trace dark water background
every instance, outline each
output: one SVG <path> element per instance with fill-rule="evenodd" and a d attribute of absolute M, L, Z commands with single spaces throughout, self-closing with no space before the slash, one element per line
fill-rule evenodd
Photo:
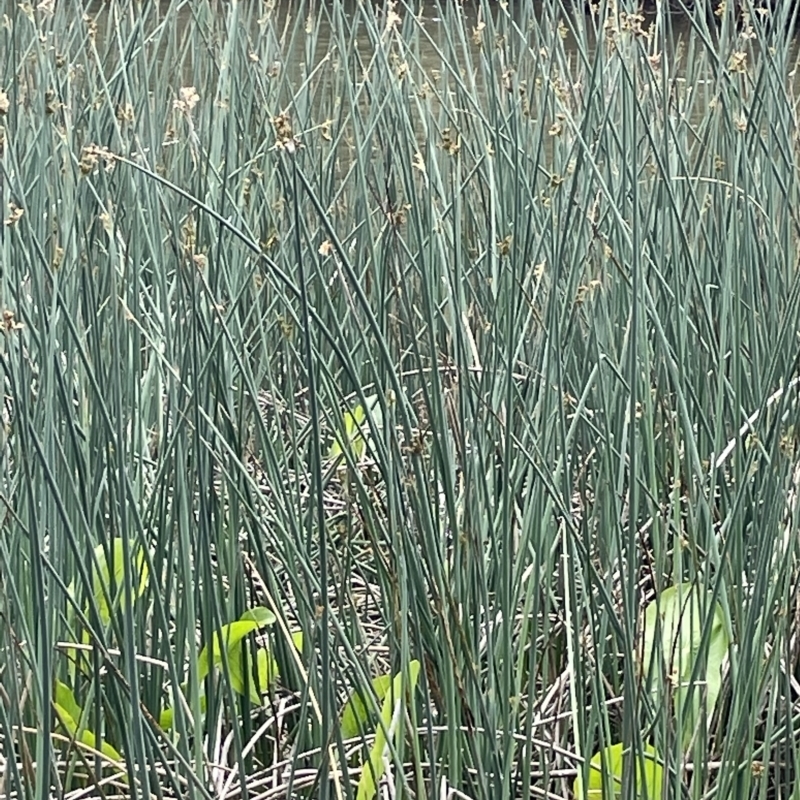
<path fill-rule="evenodd" d="M 319 65 L 329 51 L 347 39 L 350 54 L 355 49 L 366 63 L 374 53 L 374 42 L 363 20 L 363 14 L 374 14 L 379 26 L 383 24 L 387 6 L 382 2 L 364 4 L 356 0 L 339 3 L 340 15 L 336 20 L 332 3 L 316 0 L 306 3 L 276 0 L 272 3 L 242 0 L 238 4 L 238 23 L 248 28 L 254 42 L 265 33 L 274 39 L 274 63 L 262 65 L 267 69 L 274 68 L 286 71 L 289 84 L 299 86 Z M 648 0 L 641 10 L 644 28 L 653 27 L 659 37 L 652 49 L 663 50 L 665 59 L 671 59 L 681 52 L 685 55 L 689 41 L 694 40 L 697 54 L 707 56 L 718 47 L 714 57 L 727 64 L 733 50 L 741 46 L 752 47 L 756 53 L 760 45 L 757 36 L 743 43 L 728 19 L 726 25 L 735 35 L 723 37 L 720 20 L 713 16 L 713 9 L 719 4 L 714 0 L 704 3 L 701 20 L 683 12 L 669 11 L 665 0 L 659 19 L 654 1 Z M 434 2 L 412 4 L 416 21 L 412 29 L 418 41 L 418 49 L 415 54 L 422 72 L 429 73 L 442 69 L 442 51 L 447 52 L 446 41 L 459 26 L 447 21 L 455 5 L 460 6 L 467 29 L 466 48 L 462 65 L 474 69 L 486 55 L 468 34 L 480 23 L 481 3 L 450 0 L 437 7 Z M 578 65 L 585 58 L 591 60 L 594 44 L 593 28 L 600 23 L 586 9 L 582 12 L 576 3 L 572 21 L 587 31 L 588 53 L 582 53 L 571 31 L 565 30 L 564 45 L 571 63 Z M 208 25 L 208 20 L 199 19 L 192 3 L 185 3 L 177 9 L 178 36 L 194 25 Z M 540 41 L 553 34 L 547 21 L 553 13 L 550 3 L 534 3 L 534 14 L 541 27 Z M 512 17 L 524 28 L 522 7 L 528 4 L 508 2 Z M 788 53 L 788 60 L 793 67 L 798 54 L 798 37 L 794 35 Z M 225 19 L 231 7 L 229 2 L 219 2 L 217 22 Z M 795 70 L 785 76 L 797 95 L 800 84 Z M 412 14 L 411 9 L 398 1 L 395 9 L 405 19 Z M 537 49 L 536 34 L 526 30 L 525 39 L 532 49 Z M 497 3 L 491 3 L 496 19 L 502 14 Z M 512 48 L 524 47 L 522 37 L 517 36 Z M 676 75 L 680 78 L 685 64 L 676 63 Z M 779 37 L 764 41 L 770 46 L 779 42 Z M 301 34 L 292 38 L 293 25 Z M 162 11 L 171 5 L 161 0 Z M 191 84 L 190 69 L 184 77 Z M 263 23 L 269 13 L 270 24 Z"/>
<path fill-rule="evenodd" d="M 269 29 L 271 35 L 277 34 L 276 45 L 282 46 L 281 60 L 294 79 L 300 78 L 317 64 L 341 34 L 348 36 L 356 22 L 353 46 L 365 54 L 372 49 L 373 43 L 360 15 L 373 13 L 380 26 L 385 16 L 384 3 L 363 4 L 357 0 L 350 0 L 340 3 L 342 26 L 338 29 L 331 3 L 315 1 L 301 3 L 281 0 L 270 3 L 257 0 L 239 0 L 237 13 L 239 24 L 246 27 L 254 41 Z M 420 34 L 419 65 L 425 70 L 441 68 L 441 55 L 438 48 L 445 42 L 447 18 L 455 4 L 460 6 L 469 31 L 480 22 L 480 3 L 451 0 L 437 9 L 434 3 L 417 4 L 413 11 Z M 145 13 L 144 27 L 152 31 L 157 19 L 175 15 L 178 40 L 196 25 L 210 32 L 216 24 L 217 38 L 231 10 L 231 1 L 211 3 L 209 12 L 216 18 L 210 21 L 204 9 L 199 9 L 192 3 L 161 0 L 160 4 L 133 6 L 126 12 L 133 15 Z M 667 46 L 688 41 L 694 28 L 691 16 L 680 12 L 662 12 L 662 26 Z M 113 35 L 113 24 L 109 26 L 104 3 L 89 8 L 98 21 L 99 42 L 109 35 Z M 310 18 L 314 31 L 289 43 L 292 26 L 298 19 L 303 23 Z M 654 23 L 657 17 L 655 5 L 649 1 L 642 10 L 645 28 Z M 480 58 L 481 48 L 468 38 L 466 43 L 471 46 L 470 54 L 475 64 Z M 588 31 L 594 24 L 588 10 L 582 14 L 574 10 L 573 16 L 583 16 Z M 565 45 L 577 56 L 578 50 L 573 37 L 568 33 Z M 398 1 L 396 10 L 404 19 L 413 12 Z M 522 13 L 512 0 L 508 6 L 515 19 Z M 533 10 L 537 18 L 542 19 L 543 3 L 536 3 Z M 711 17 L 712 0 L 705 17 Z M 498 7 L 495 16 L 496 20 L 501 13 Z M 308 48 L 312 38 L 315 44 Z"/>

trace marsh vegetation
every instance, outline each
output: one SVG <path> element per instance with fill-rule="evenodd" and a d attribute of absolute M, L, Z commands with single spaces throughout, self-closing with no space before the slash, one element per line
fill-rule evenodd
<path fill-rule="evenodd" d="M 797 106 L 789 2 L 769 14 L 696 5 L 682 21 L 611 0 L 588 8 L 567 2 L 374 4 L 175 1 L 168 3 L 45 3 L 7 4 L 0 29 L 0 278 L 2 406 L 0 457 L 0 798 L 486 798 L 598 797 L 616 781 L 620 797 L 795 799 L 800 711 L 798 617 L 800 304 Z"/>

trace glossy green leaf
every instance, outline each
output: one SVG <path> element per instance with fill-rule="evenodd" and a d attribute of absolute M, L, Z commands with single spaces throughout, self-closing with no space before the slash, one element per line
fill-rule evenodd
<path fill-rule="evenodd" d="M 648 605 L 645 613 L 643 631 L 644 640 L 642 666 L 644 674 L 650 678 L 656 698 L 663 696 L 667 688 L 663 683 L 663 676 L 674 685 L 674 712 L 677 719 L 682 721 L 682 743 L 684 748 L 689 745 L 701 717 L 701 700 L 705 694 L 707 715 L 711 717 L 721 690 L 723 662 L 728 653 L 730 642 L 721 605 L 717 602 L 711 605 L 711 592 L 697 588 L 691 582 L 665 589 L 659 597 Z M 705 619 L 704 614 L 713 614 L 707 653 L 698 667 L 696 683 L 692 685 L 692 676 L 700 654 Z"/>
<path fill-rule="evenodd" d="M 382 724 L 376 728 L 374 744 L 370 751 L 369 759 L 362 767 L 357 792 L 357 800 L 373 800 L 377 792 L 377 784 L 384 770 L 384 752 L 388 746 L 387 733 L 393 736 L 399 715 L 404 708 L 407 692 L 409 697 L 414 693 L 421 665 L 417 659 L 408 664 L 408 684 L 404 684 L 402 671 L 393 678 L 391 691 L 386 692 L 383 701 L 380 718 Z"/>
<path fill-rule="evenodd" d="M 170 730 L 174 724 L 174 709 L 171 707 L 167 707 L 160 712 L 158 723 L 160 728 L 165 731 Z M 199 699 L 201 712 L 205 712 L 207 703 L 205 695 L 200 695 Z"/>
<path fill-rule="evenodd" d="M 95 546 L 94 553 L 98 567 L 93 578 L 93 595 L 102 621 L 105 625 L 110 622 L 112 610 L 109 606 L 108 597 L 115 603 L 115 598 L 111 595 L 112 589 L 116 589 L 119 604 L 122 609 L 126 600 L 125 585 L 125 565 L 123 540 L 116 538 L 111 546 L 111 564 L 106 558 L 106 552 L 103 545 Z M 147 587 L 149 579 L 149 572 L 143 549 L 132 541 L 129 546 L 134 562 L 131 570 L 133 581 L 132 597 L 134 601 L 143 595 Z M 113 563 L 114 581 L 111 580 L 111 567 Z"/>
<path fill-rule="evenodd" d="M 367 724 L 370 720 L 371 715 L 365 699 L 360 692 L 354 691 L 343 709 L 341 717 L 341 734 L 344 741 L 357 736 L 361 731 L 366 729 Z M 372 688 L 378 704 L 382 702 L 392 683 L 392 678 L 390 674 L 384 674 L 372 679 Z"/>
<path fill-rule="evenodd" d="M 245 689 L 245 672 L 243 648 L 244 642 L 240 643 L 229 651 L 229 665 L 231 686 L 235 691 L 243 696 L 247 694 L 254 705 L 262 705 L 262 694 L 272 686 L 278 675 L 277 662 L 268 649 L 262 647 L 256 650 L 256 677 L 251 673 L 247 676 L 249 681 L 249 694 Z M 248 670 L 252 670 L 252 661 L 248 661 Z"/>
<path fill-rule="evenodd" d="M 255 607 L 244 612 L 240 617 L 240 621 L 253 621 L 258 623 L 259 628 L 273 625 L 276 621 L 276 618 L 272 611 L 264 607 Z"/>
<path fill-rule="evenodd" d="M 78 704 L 71 689 L 61 682 L 56 682 L 55 691 L 55 698 L 53 706 L 59 721 L 69 735 L 77 741 L 91 748 L 100 752 L 109 759 L 118 762 L 122 761 L 122 756 L 113 746 L 101 740 L 91 731 L 80 727 L 82 710 Z"/>
<path fill-rule="evenodd" d="M 349 448 L 354 459 L 358 460 L 362 458 L 366 450 L 366 442 L 364 436 L 368 433 L 369 427 L 367 420 L 367 409 L 376 426 L 380 427 L 382 423 L 382 418 L 378 395 L 374 394 L 366 397 L 366 408 L 361 404 L 356 405 L 352 411 L 346 411 L 343 416 L 344 431 L 336 434 L 335 439 L 328 452 L 328 458 L 334 459 L 343 454 L 345 448 Z"/>
<path fill-rule="evenodd" d="M 230 661 L 230 652 L 239 645 L 244 638 L 251 633 L 273 623 L 275 619 L 274 615 L 266 609 L 256 608 L 248 611 L 238 620 L 223 626 L 221 630 L 213 635 L 210 650 L 208 645 L 204 646 L 198 659 L 198 682 L 202 682 L 209 673 L 210 669 L 218 667 L 222 662 L 223 645 Z"/>
<path fill-rule="evenodd" d="M 629 748 L 626 752 L 622 743 L 617 743 L 593 755 L 590 761 L 588 780 L 588 787 L 584 788 L 582 775 L 580 771 L 573 784 L 573 793 L 576 800 L 606 800 L 612 798 L 621 800 L 623 773 L 629 762 L 636 756 Z M 661 800 L 662 794 L 663 770 L 656 750 L 650 745 L 645 744 L 643 758 L 636 759 L 635 800 Z"/>
<path fill-rule="evenodd" d="M 65 684 L 56 680 L 55 687 L 55 703 L 59 705 L 76 723 L 80 721 L 82 710 L 75 699 L 73 691 Z"/>
<path fill-rule="evenodd" d="M 167 731 L 171 729 L 174 723 L 174 708 L 169 707 L 162 710 L 159 716 L 159 725 L 162 730 Z"/>

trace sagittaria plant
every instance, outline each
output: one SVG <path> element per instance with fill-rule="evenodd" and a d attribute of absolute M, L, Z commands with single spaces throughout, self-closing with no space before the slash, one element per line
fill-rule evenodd
<path fill-rule="evenodd" d="M 704 735 L 705 731 L 698 730 L 702 720 L 703 702 L 706 710 L 705 720 L 710 720 L 721 690 L 723 664 L 728 654 L 731 641 L 721 604 L 713 599 L 712 593 L 690 582 L 666 588 L 647 607 L 644 615 L 641 672 L 650 687 L 654 699 L 671 696 L 673 713 L 679 730 L 683 749 L 688 748 L 695 734 Z"/>
<path fill-rule="evenodd" d="M 663 697 L 672 697 L 671 710 L 681 734 L 681 746 L 686 750 L 700 729 L 704 701 L 707 720 L 711 718 L 721 690 L 723 663 L 728 654 L 731 641 L 721 604 L 713 599 L 712 592 L 704 590 L 692 583 L 684 583 L 664 589 L 646 608 L 643 620 L 640 671 L 656 703 Z M 634 753 L 622 743 L 616 743 L 594 754 L 590 760 L 587 786 L 580 771 L 574 782 L 573 791 L 577 800 L 600 800 L 607 797 L 621 797 L 623 774 Z M 660 800 L 662 796 L 663 770 L 660 754 L 652 745 L 644 745 L 642 758 L 636 760 L 635 781 L 636 799 Z"/>
<path fill-rule="evenodd" d="M 275 623 L 275 615 L 267 608 L 257 607 L 247 611 L 237 620 L 227 624 L 213 634 L 211 642 L 203 647 L 197 661 L 197 681 L 200 686 L 211 671 L 221 667 L 226 659 L 231 687 L 238 693 L 249 698 L 254 705 L 261 705 L 263 692 L 273 685 L 279 674 L 277 662 L 267 647 L 258 647 L 255 656 L 255 675 L 248 679 L 245 673 L 243 647 L 246 636 Z M 172 727 L 174 716 L 173 708 L 166 708 L 159 715 L 159 724 L 165 731 Z M 302 647 L 302 633 L 294 635 L 295 646 Z M 186 692 L 188 681 L 181 685 L 181 692 Z M 204 696 L 201 696 L 201 708 L 205 707 Z"/>
<path fill-rule="evenodd" d="M 79 604 L 74 581 L 68 588 L 70 603 L 67 614 L 67 621 L 71 628 L 75 629 L 78 615 L 75 611 L 80 608 L 84 619 L 88 619 L 91 603 L 103 629 L 107 629 L 116 613 L 125 609 L 129 597 L 133 605 L 142 597 L 149 584 L 150 575 L 144 548 L 133 541 L 127 542 L 130 559 L 126 561 L 125 542 L 117 537 L 108 546 L 98 545 L 92 550 L 93 568 L 91 596 L 83 605 Z M 54 721 L 66 734 L 70 742 L 97 754 L 106 761 L 120 767 L 123 758 L 119 751 L 102 737 L 102 732 L 90 728 L 91 706 L 82 707 L 77 700 L 73 688 L 57 679 L 54 684 L 53 701 Z M 74 687 L 77 683 L 78 675 L 90 675 L 90 666 L 87 654 L 91 640 L 89 632 L 81 625 L 80 643 L 64 648 L 69 662 L 66 674 Z M 130 593 L 125 591 L 126 585 L 131 587 Z"/>
<path fill-rule="evenodd" d="M 393 676 L 389 673 L 375 676 L 367 693 L 355 690 L 341 710 L 340 721 L 342 739 L 374 736 L 374 741 L 361 766 L 356 800 L 372 800 L 385 767 L 387 750 L 391 747 L 399 719 L 415 689 L 420 669 L 420 661 L 412 660 L 405 669 Z M 255 607 L 244 612 L 238 619 L 223 625 L 202 648 L 194 666 L 197 684 L 201 686 L 209 674 L 220 669 L 227 661 L 227 676 L 234 691 L 249 698 L 252 705 L 259 706 L 263 704 L 263 694 L 273 687 L 280 676 L 280 667 L 270 649 L 264 645 L 259 645 L 248 661 L 244 649 L 247 636 L 275 624 L 275 613 L 264 607 Z M 100 756 L 107 762 L 120 767 L 124 756 L 99 733 L 90 729 L 90 707 L 82 707 L 76 699 L 74 691 L 67 683 L 56 681 L 53 702 L 56 722 L 66 733 L 70 741 Z M 125 573 L 122 541 L 117 539 L 111 546 L 114 578 L 101 545 L 94 551 L 97 567 L 93 588 L 93 599 L 105 627 L 119 609 L 122 595 L 113 593 L 113 588 L 124 584 Z M 143 551 L 130 544 L 138 577 L 132 597 L 134 603 L 142 596 L 148 584 L 149 576 Z M 70 671 L 71 683 L 76 684 L 75 664 L 85 674 L 89 666 L 80 658 L 90 641 L 85 632 L 80 646 L 67 648 L 73 655 L 73 667 Z M 158 716 L 158 724 L 165 732 L 173 728 L 175 706 L 162 709 Z M 291 633 L 293 645 L 301 652 L 303 647 L 302 630 Z M 379 713 L 374 713 L 375 704 L 367 702 L 370 695 L 380 707 Z M 200 696 L 200 708 L 205 712 L 205 696 Z M 178 690 L 185 696 L 188 680 Z M 249 663 L 254 666 L 250 673 L 245 666 Z M 74 587 L 69 588 L 74 601 Z"/>
<path fill-rule="evenodd" d="M 638 757 L 621 743 L 617 743 L 593 755 L 590 761 L 588 775 L 588 784 L 584 786 L 583 776 L 580 771 L 574 782 L 573 791 L 576 800 L 607 800 L 621 798 L 624 772 L 630 762 L 635 763 L 635 800 L 662 800 L 663 768 L 655 748 L 649 745 L 644 745 L 642 757 Z"/>

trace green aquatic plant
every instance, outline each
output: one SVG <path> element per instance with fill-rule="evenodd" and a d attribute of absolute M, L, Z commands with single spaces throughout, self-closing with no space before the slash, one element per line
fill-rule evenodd
<path fill-rule="evenodd" d="M 622 800 L 622 789 L 625 769 L 630 769 L 635 760 L 634 794 L 630 796 L 636 800 L 662 800 L 663 768 L 656 750 L 650 745 L 643 745 L 643 756 L 635 758 L 630 747 L 626 747 L 621 743 L 616 743 L 593 755 L 589 762 L 588 782 L 585 787 L 581 770 L 573 783 L 573 793 L 576 800 Z"/>
<path fill-rule="evenodd" d="M 354 796 L 394 674 L 376 679 L 367 664 L 425 660 L 409 715 L 422 732 L 397 733 L 376 756 L 399 796 L 526 797 L 565 790 L 555 759 L 591 754 L 598 732 L 628 731 L 633 752 L 652 739 L 669 765 L 693 764 L 691 789 L 719 800 L 757 800 L 783 779 L 780 734 L 797 711 L 787 676 L 800 552 L 796 434 L 800 284 L 797 210 L 800 206 L 794 42 L 773 26 L 736 27 L 732 2 L 710 29 L 700 3 L 691 17 L 633 14 L 636 3 L 492 2 L 366 2 L 7 2 L 0 32 L 0 322 L 0 752 L 0 795 L 28 800 L 86 790 L 57 750 L 70 723 L 97 736 L 123 756 L 132 794 L 207 798 L 224 772 L 233 798 L 280 762 L 274 789 L 306 799 Z M 656 632 L 650 666 L 633 669 L 642 590 L 696 582 L 703 646 L 688 660 Z M 291 649 L 289 630 L 228 628 L 246 607 L 262 604 L 293 620 L 306 633 L 302 657 Z M 715 685 L 712 587 L 725 612 L 732 692 Z M 295 694 L 285 716 L 265 710 L 280 674 Z M 80 707 L 54 721 L 55 679 L 72 688 Z M 770 3 L 783 20 L 798 4 Z"/>
<path fill-rule="evenodd" d="M 368 727 L 371 716 L 370 709 L 361 691 L 357 689 L 353 692 L 342 710 L 341 717 L 341 734 L 343 739 L 350 739 L 365 731 Z M 380 705 L 392 685 L 392 675 L 384 674 L 372 679 L 371 686 L 376 702 Z"/>
<path fill-rule="evenodd" d="M 722 687 L 722 668 L 729 651 L 730 641 L 721 604 L 713 599 L 713 593 L 696 584 L 685 583 L 664 589 L 646 608 L 643 625 L 642 672 L 652 689 L 654 702 L 665 696 L 673 696 L 673 713 L 679 725 L 683 748 L 688 747 L 702 718 L 701 711 L 705 706 L 705 718 L 710 722 Z"/>
<path fill-rule="evenodd" d="M 333 460 L 342 456 L 345 451 L 349 452 L 355 461 L 359 461 L 366 453 L 369 439 L 369 431 L 368 414 L 373 419 L 373 424 L 379 427 L 381 423 L 381 412 L 378 395 L 371 395 L 366 398 L 365 404 L 358 403 L 350 410 L 346 410 L 343 415 L 343 430 L 337 432 L 327 454 L 328 459 Z"/>
<path fill-rule="evenodd" d="M 375 729 L 375 739 L 369 753 L 369 759 L 361 766 L 361 774 L 357 789 L 356 800 L 373 800 L 377 792 L 377 785 L 384 771 L 387 748 L 391 745 L 400 722 L 400 716 L 405 712 L 407 700 L 412 696 L 417 683 L 420 667 L 419 661 L 413 659 L 409 664 L 406 672 L 400 671 L 391 682 L 391 687 L 384 695 L 380 714 L 379 723 Z"/>
<path fill-rule="evenodd" d="M 90 604 L 93 604 L 103 625 L 109 625 L 113 613 L 125 611 L 129 595 L 133 603 L 143 596 L 149 584 L 149 571 L 144 548 L 134 540 L 128 541 L 128 552 L 132 558 L 125 560 L 125 544 L 121 538 L 117 537 L 111 540 L 110 545 L 100 544 L 93 549 L 92 591 L 89 599 L 83 604 L 83 613 L 88 616 Z M 74 580 L 68 588 L 68 593 L 75 603 L 77 592 Z M 126 586 L 131 586 L 131 592 L 127 591 Z"/>
<path fill-rule="evenodd" d="M 226 660 L 231 688 L 241 695 L 248 696 L 254 705 L 261 705 L 263 693 L 273 686 L 279 675 L 277 662 L 267 647 L 259 646 L 255 653 L 255 675 L 246 675 L 243 649 L 245 637 L 275 623 L 276 617 L 268 608 L 256 607 L 243 613 L 239 619 L 224 625 L 213 634 L 211 641 L 202 648 L 195 666 L 197 684 L 201 685 L 211 671 L 222 668 Z M 160 727 L 165 730 L 170 729 L 175 721 L 172 707 L 161 710 L 159 718 Z M 292 641 L 302 647 L 302 635 L 296 633 Z M 205 711 L 205 696 L 200 694 L 201 709 Z M 188 679 L 180 687 L 182 692 L 187 693 Z"/>
<path fill-rule="evenodd" d="M 63 727 L 71 738 L 93 751 L 98 751 L 108 760 L 118 767 L 124 763 L 122 755 L 110 744 L 97 736 L 94 732 L 87 727 L 88 712 L 81 708 L 75 698 L 73 691 L 64 683 L 56 680 L 53 705 L 57 720 Z"/>

